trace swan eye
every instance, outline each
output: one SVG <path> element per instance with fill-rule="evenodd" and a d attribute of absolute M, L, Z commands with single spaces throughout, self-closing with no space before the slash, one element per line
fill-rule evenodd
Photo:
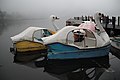
<path fill-rule="evenodd" d="M 98 14 L 101 15 L 101 13 Z"/>

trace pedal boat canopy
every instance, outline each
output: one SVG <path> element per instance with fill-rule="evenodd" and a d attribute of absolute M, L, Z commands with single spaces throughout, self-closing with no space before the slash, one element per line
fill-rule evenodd
<path fill-rule="evenodd" d="M 19 41 L 27 40 L 30 41 L 34 41 L 34 38 L 39 39 L 43 37 L 46 37 L 51 35 L 55 33 L 55 32 L 52 31 L 47 29 L 48 28 L 34 27 L 28 27 L 28 28 L 19 34 L 12 37 L 11 38 L 14 44 L 15 43 Z"/>

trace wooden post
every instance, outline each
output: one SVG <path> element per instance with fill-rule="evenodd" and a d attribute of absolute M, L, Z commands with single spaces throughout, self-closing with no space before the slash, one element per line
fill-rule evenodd
<path fill-rule="evenodd" d="M 116 17 L 112 17 L 112 22 L 113 30 L 114 32 L 115 28 Z"/>
<path fill-rule="evenodd" d="M 120 26 L 120 16 L 118 16 L 118 26 Z"/>

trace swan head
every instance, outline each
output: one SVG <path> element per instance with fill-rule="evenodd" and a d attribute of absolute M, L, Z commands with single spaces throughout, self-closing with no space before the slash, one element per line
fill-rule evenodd
<path fill-rule="evenodd" d="M 102 16 L 102 14 L 97 12 L 94 16 L 95 19 L 100 19 Z"/>
<path fill-rule="evenodd" d="M 54 15 L 51 15 L 50 18 L 52 21 L 59 20 L 60 18 Z"/>

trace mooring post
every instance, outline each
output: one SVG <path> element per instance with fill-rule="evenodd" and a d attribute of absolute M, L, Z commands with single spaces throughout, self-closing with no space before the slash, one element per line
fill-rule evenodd
<path fill-rule="evenodd" d="M 113 17 L 112 15 L 112 21 L 113 30 L 114 32 L 115 28 L 116 17 Z"/>
<path fill-rule="evenodd" d="M 118 16 L 118 26 L 120 26 L 120 16 Z"/>

